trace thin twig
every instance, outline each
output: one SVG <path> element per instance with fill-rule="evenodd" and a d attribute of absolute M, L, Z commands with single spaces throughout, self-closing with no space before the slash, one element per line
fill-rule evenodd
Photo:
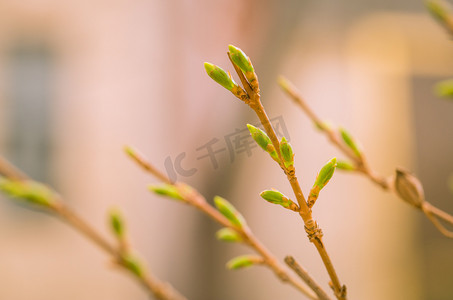
<path fill-rule="evenodd" d="M 206 200 L 197 190 L 182 183 L 169 183 L 179 190 L 184 202 L 185 203 L 197 209 L 221 225 L 225 227 L 233 229 L 240 234 L 244 242 L 262 256 L 264 265 L 271 269 L 279 279 L 291 285 L 309 298 L 314 300 L 318 299 L 315 293 L 299 282 L 295 277 L 290 275 L 267 248 L 257 239 L 248 227 L 240 228 L 234 225 L 225 217 L 209 204 Z M 145 162 L 145 164 L 151 166 L 151 164 L 142 157 L 142 162 L 139 163 Z M 146 169 L 153 176 L 159 179 L 154 173 Z M 134 162 L 139 162 L 135 158 Z M 134 150 L 133 153 L 137 153 Z M 152 169 L 156 169 L 153 166 Z"/>
<path fill-rule="evenodd" d="M 290 256 L 286 256 L 285 258 L 285 262 L 303 281 L 318 295 L 319 299 L 324 300 L 329 300 L 331 299 L 324 291 L 314 280 L 304 268 L 298 264 L 294 257 Z"/>
<path fill-rule="evenodd" d="M 333 144 L 342 152 L 356 163 L 356 171 L 363 174 L 380 187 L 385 190 L 393 193 L 399 198 L 404 201 L 401 197 L 395 190 L 392 185 L 392 180 L 383 176 L 372 170 L 366 160 L 366 156 L 363 152 L 360 157 L 356 156 L 346 145 L 339 140 L 337 131 L 329 127 L 323 126 L 319 126 L 332 144 Z M 424 201 L 423 206 L 419 206 L 416 208 L 420 209 L 442 234 L 449 238 L 453 238 L 453 232 L 445 228 L 439 221 L 440 219 L 453 226 L 453 216 L 425 201 Z M 314 124 L 324 124 L 321 120 L 309 107 L 295 87 L 287 80 L 283 78 L 280 78 L 279 83 L 283 90 L 306 114 Z"/>
<path fill-rule="evenodd" d="M 159 300 L 188 300 L 177 291 L 168 283 L 161 281 L 151 274 L 149 270 L 144 270 L 144 273 L 139 275 L 136 274 L 128 268 L 126 260 L 124 258 L 125 253 L 120 249 L 114 246 L 74 212 L 62 203 L 64 202 L 56 195 L 52 205 L 52 206 L 48 208 L 53 214 L 69 225 L 105 252 L 111 256 L 116 264 L 132 274 L 149 293 Z M 28 176 L 24 174 L 0 155 L 0 174 L 5 177 L 11 180 L 20 181 L 30 180 Z"/>
<path fill-rule="evenodd" d="M 260 95 L 258 92 L 252 91 L 242 71 L 234 64 L 229 54 L 230 60 L 234 68 L 245 88 L 250 99 L 247 103 L 255 112 L 269 137 L 278 155 L 280 163 L 279 164 L 286 175 L 289 182 L 295 195 L 300 208 L 299 213 L 305 225 L 305 229 L 308 235 L 309 239 L 315 246 L 321 258 L 330 277 L 335 296 L 340 300 L 346 300 L 346 287 L 340 283 L 338 276 L 322 240 L 323 233 L 314 220 L 312 216 L 312 212 L 307 203 L 304 196 L 297 178 L 295 168 L 286 168 L 283 163 L 283 159 L 280 150 L 280 144 L 275 131 L 270 121 L 260 100 Z"/>

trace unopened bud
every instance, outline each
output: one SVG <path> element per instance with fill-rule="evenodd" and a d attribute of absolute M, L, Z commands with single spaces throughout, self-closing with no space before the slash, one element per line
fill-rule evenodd
<path fill-rule="evenodd" d="M 55 193 L 50 189 L 46 186 L 40 183 L 33 181 L 19 181 L 2 178 L 0 181 L 0 190 L 9 196 L 22 199 L 30 203 L 40 206 L 51 208 L 55 206 L 57 202 Z"/>
<path fill-rule="evenodd" d="M 148 189 L 153 192 L 159 195 L 165 196 L 178 200 L 183 200 L 183 198 L 176 187 L 170 184 L 163 184 L 159 185 L 152 185 L 148 186 Z"/>
<path fill-rule="evenodd" d="M 271 203 L 283 206 L 285 208 L 297 211 L 297 205 L 283 194 L 281 192 L 274 190 L 264 190 L 260 195 L 263 199 Z"/>
<path fill-rule="evenodd" d="M 404 200 L 410 204 L 416 207 L 420 208 L 425 199 L 424 194 L 423 187 L 421 183 L 415 176 L 408 172 L 404 170 L 399 168 L 400 169 L 396 169 L 395 186 L 398 195 Z"/>
<path fill-rule="evenodd" d="M 336 168 L 345 171 L 352 171 L 356 169 L 356 167 L 350 162 L 341 160 L 337 160 L 337 164 Z"/>
<path fill-rule="evenodd" d="M 144 268 L 142 262 L 136 257 L 130 254 L 127 254 L 122 256 L 122 264 L 130 271 L 135 275 L 140 278 L 142 278 L 144 274 Z"/>
<path fill-rule="evenodd" d="M 217 239 L 228 242 L 241 242 L 242 240 L 242 238 L 236 230 L 229 228 L 225 227 L 217 231 L 216 234 Z"/>
<path fill-rule="evenodd" d="M 253 66 L 248 56 L 240 49 L 232 45 L 229 45 L 229 50 L 231 59 L 235 65 L 236 64 L 244 73 L 249 72 L 253 72 L 254 70 Z"/>
<path fill-rule="evenodd" d="M 340 129 L 341 136 L 344 142 L 354 153 L 357 157 L 361 157 L 361 152 L 360 148 L 361 148 L 355 140 L 344 128 L 340 128 L 339 131 Z"/>
<path fill-rule="evenodd" d="M 232 204 L 225 199 L 219 196 L 215 196 L 214 199 L 214 203 L 220 213 L 223 215 L 234 225 L 241 228 L 245 226 L 245 221 L 243 217 Z"/>
<path fill-rule="evenodd" d="M 291 146 L 287 141 L 285 137 L 283 137 L 280 143 L 280 150 L 284 163 L 285 167 L 287 168 L 294 165 L 294 156 L 293 151 Z"/>
<path fill-rule="evenodd" d="M 123 239 L 125 234 L 125 226 L 123 218 L 119 210 L 117 209 L 112 209 L 109 213 L 109 221 L 111 229 L 115 235 L 118 239 Z"/>
<path fill-rule="evenodd" d="M 318 197 L 320 192 L 329 181 L 333 175 L 337 164 L 336 162 L 336 158 L 333 158 L 323 166 L 318 175 L 312 188 L 308 197 L 308 207 L 312 207 L 316 201 Z"/>
<path fill-rule="evenodd" d="M 236 84 L 233 80 L 230 75 L 221 68 L 217 66 L 207 62 L 204 63 L 204 64 L 206 71 L 211 78 L 219 84 L 225 88 L 230 91 L 236 86 Z"/>
<path fill-rule="evenodd" d="M 255 255 L 242 255 L 244 256 L 239 256 L 232 259 L 226 264 L 226 267 L 231 270 L 234 270 L 252 266 L 252 265 L 259 264 L 263 263 L 263 258 Z"/>

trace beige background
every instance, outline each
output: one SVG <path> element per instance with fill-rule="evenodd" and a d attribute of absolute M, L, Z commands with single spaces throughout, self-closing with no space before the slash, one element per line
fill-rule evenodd
<path fill-rule="evenodd" d="M 417 160 L 413 76 L 447 78 L 452 71 L 451 42 L 418 3 L 383 4 L 378 1 L 313 3 L 308 1 L 64 1 L 43 0 L 0 1 L 0 144 L 13 161 L 18 148 L 11 143 L 16 132 L 14 117 L 23 114 L 13 103 L 14 48 L 18 45 L 30 50 L 45 48 L 50 54 L 47 111 L 31 113 L 37 120 L 46 119 L 41 131 L 50 136 L 44 157 L 33 156 L 33 147 L 40 142 L 20 144 L 32 154 L 30 166 L 22 162 L 24 170 L 35 169 L 59 190 L 71 206 L 107 236 L 105 214 L 111 206 L 120 207 L 127 218 L 132 243 L 156 275 L 171 282 L 190 299 L 301 299 L 295 290 L 278 282 L 270 272 L 259 267 L 237 272 L 226 271 L 223 264 L 234 255 L 250 252 L 242 246 L 219 243 L 213 236 L 218 226 L 189 207 L 149 194 L 145 185 L 155 182 L 128 160 L 122 152 L 124 144 L 135 145 L 163 171 L 166 158 L 185 152 L 184 168 L 198 168 L 194 176 L 178 178 L 193 185 L 210 199 L 217 194 L 229 199 L 242 211 L 255 233 L 279 258 L 292 253 L 327 289 L 328 278 L 314 249 L 307 240 L 299 219 L 285 211 L 267 204 L 257 194 L 273 186 L 289 194 L 289 186 L 275 165 L 257 148 L 252 156 L 240 155 L 231 163 L 226 152 L 218 154 L 219 168 L 214 169 L 208 159 L 196 160 L 202 154 L 196 149 L 216 137 L 220 147 L 225 136 L 258 120 L 247 108 L 206 76 L 202 63 L 208 60 L 231 70 L 225 54 L 229 43 L 239 46 L 251 56 L 261 80 L 263 101 L 271 117 L 282 115 L 296 153 L 296 164 L 303 189 L 307 192 L 323 162 L 339 154 L 278 89 L 274 79 L 282 73 L 298 86 L 309 103 L 321 116 L 349 129 L 362 143 L 373 167 L 385 175 L 391 175 L 396 165 L 417 171 Z M 445 265 L 453 265 L 449 253 L 453 245 L 434 230 L 422 237 L 423 228 L 432 226 L 421 215 L 361 177 L 338 172 L 317 203 L 314 213 L 325 234 L 325 242 L 341 279 L 348 287 L 350 299 L 430 299 L 451 299 L 451 271 L 435 270 L 433 281 L 446 283 L 433 287 L 424 278 L 435 257 L 443 257 Z M 148 299 L 136 283 L 112 268 L 105 255 L 69 228 L 48 216 L 24 209 L 4 199 L 0 203 L 0 299 L 16 300 L 35 299 Z M 439 206 L 446 207 L 451 198 L 436 199 Z M 436 244 L 430 251 L 423 250 L 426 240 Z M 434 183 L 447 179 L 430 178 Z"/>

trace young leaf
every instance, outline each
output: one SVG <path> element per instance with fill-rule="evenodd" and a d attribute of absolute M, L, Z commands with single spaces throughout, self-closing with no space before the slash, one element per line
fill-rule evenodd
<path fill-rule="evenodd" d="M 219 211 L 223 215 L 234 225 L 241 228 L 245 226 L 245 221 L 243 217 L 236 209 L 232 204 L 225 199 L 219 196 L 215 196 L 214 201 L 215 205 Z"/>
<path fill-rule="evenodd" d="M 402 169 L 396 169 L 395 186 L 398 195 L 404 200 L 410 204 L 416 207 L 421 207 L 425 199 L 423 187 L 421 183 L 415 176 L 408 172 Z"/>
<path fill-rule="evenodd" d="M 242 255 L 244 256 L 239 256 L 234 258 L 227 262 L 226 267 L 231 270 L 234 270 L 252 266 L 252 265 L 262 263 L 263 261 L 264 260 L 260 257 L 255 255 Z"/>
<path fill-rule="evenodd" d="M 352 136 L 343 128 L 338 129 L 340 130 L 341 136 L 345 144 L 355 153 L 357 157 L 361 157 L 361 151 L 359 146 Z"/>
<path fill-rule="evenodd" d="M 333 158 L 323 166 L 323 167 L 318 174 L 318 175 L 312 188 L 308 197 L 308 206 L 312 208 L 317 199 L 321 190 L 329 181 L 333 175 L 334 172 L 336 167 L 336 158 Z"/>
<path fill-rule="evenodd" d="M 178 200 L 183 200 L 183 198 L 180 194 L 178 190 L 175 186 L 168 184 L 162 184 L 160 185 L 152 185 L 148 186 L 148 189 L 156 194 L 165 196 Z"/>
<path fill-rule="evenodd" d="M 0 190 L 9 196 L 22 199 L 30 203 L 41 206 L 50 208 L 55 206 L 57 202 L 54 192 L 43 184 L 33 181 L 18 181 L 2 178 L 0 181 Z"/>
<path fill-rule="evenodd" d="M 235 65 L 236 64 L 244 73 L 249 72 L 253 72 L 254 70 L 253 66 L 249 58 L 242 50 L 232 45 L 229 45 L 229 50 L 231 59 Z"/>
<path fill-rule="evenodd" d="M 217 231 L 216 234 L 217 239 L 228 242 L 240 242 L 242 241 L 242 237 L 240 236 L 236 230 L 229 228 L 225 227 Z"/>
<path fill-rule="evenodd" d="M 225 72 L 224 70 L 217 66 L 207 62 L 205 62 L 204 65 L 207 73 L 212 79 L 225 88 L 230 91 L 236 86 L 236 84 L 233 80 L 230 75 Z"/>

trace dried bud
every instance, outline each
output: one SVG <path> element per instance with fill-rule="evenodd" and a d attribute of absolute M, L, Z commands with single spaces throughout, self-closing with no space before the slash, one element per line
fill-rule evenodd
<path fill-rule="evenodd" d="M 40 183 L 33 181 L 19 181 L 2 178 L 0 181 L 0 190 L 9 196 L 16 198 L 20 198 L 30 203 L 44 207 L 50 208 L 55 207 L 57 202 L 55 193 L 50 189 L 44 185 Z"/>
<path fill-rule="evenodd" d="M 438 96 L 443 97 L 447 97 L 452 98 L 453 96 L 453 80 L 451 79 L 449 80 L 443 81 L 437 84 L 435 89 Z"/>
<path fill-rule="evenodd" d="M 356 167 L 350 162 L 341 160 L 337 160 L 337 164 L 336 168 L 345 171 L 352 171 L 356 169 Z"/>
<path fill-rule="evenodd" d="M 345 144 L 355 153 L 357 157 L 361 157 L 361 152 L 360 148 L 361 148 L 355 140 L 344 128 L 340 128 L 339 131 L 340 129 L 341 136 Z"/>
<path fill-rule="evenodd" d="M 287 198 L 285 195 L 278 191 L 272 190 L 264 190 L 260 195 L 263 199 L 271 203 L 280 205 L 284 207 L 285 208 L 293 210 L 297 210 L 297 207 L 294 202 Z"/>
<path fill-rule="evenodd" d="M 176 187 L 172 185 L 168 184 L 163 184 L 159 185 L 152 185 L 148 186 L 148 189 L 156 194 L 165 196 L 178 200 L 183 200 L 183 198 Z"/>
<path fill-rule="evenodd" d="M 219 67 L 210 63 L 205 62 L 204 64 L 206 71 L 211 78 L 219 84 L 225 88 L 230 91 L 236 86 L 236 84 L 233 80 L 229 74 Z"/>
<path fill-rule="evenodd" d="M 231 59 L 235 65 L 237 65 L 244 73 L 249 72 L 253 72 L 254 70 L 253 66 L 249 58 L 242 50 L 232 45 L 229 45 L 229 50 Z"/>
<path fill-rule="evenodd" d="M 285 167 L 287 168 L 294 165 L 294 156 L 293 151 L 291 146 L 287 141 L 285 137 L 283 137 L 280 143 L 280 150 L 284 163 Z"/>
<path fill-rule="evenodd" d="M 240 228 L 245 227 L 246 223 L 243 217 L 236 209 L 232 204 L 225 199 L 219 196 L 215 196 L 214 201 L 215 205 L 219 211 L 223 215 L 234 225 Z"/>
<path fill-rule="evenodd" d="M 226 267 L 231 270 L 234 270 L 251 266 L 255 264 L 259 264 L 263 263 L 263 258 L 255 255 L 242 255 L 244 256 L 239 256 L 232 259 L 226 264 Z"/>
<path fill-rule="evenodd" d="M 420 208 L 424 200 L 424 194 L 423 187 L 421 183 L 415 176 L 408 172 L 402 169 L 398 168 L 396 171 L 396 175 L 394 184 L 398 195 L 404 200 L 410 204 L 416 207 Z"/>
<path fill-rule="evenodd" d="M 240 236 L 236 230 L 229 228 L 225 227 L 217 231 L 216 235 L 217 239 L 228 242 L 240 242 L 242 241 L 242 237 Z"/>
<path fill-rule="evenodd" d="M 125 227 L 123 218 L 120 211 L 117 209 L 111 209 L 109 213 L 109 221 L 111 229 L 115 235 L 118 239 L 123 239 L 125 234 Z"/>

